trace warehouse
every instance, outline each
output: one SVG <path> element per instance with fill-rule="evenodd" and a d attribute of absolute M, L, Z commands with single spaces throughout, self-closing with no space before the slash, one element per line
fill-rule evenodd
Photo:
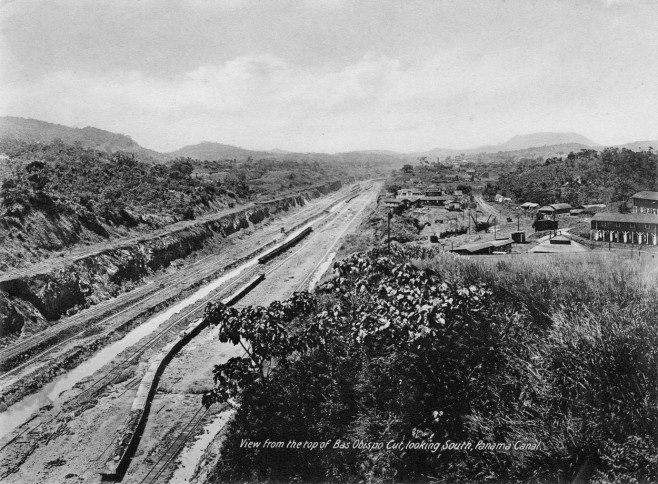
<path fill-rule="evenodd" d="M 591 221 L 590 236 L 592 240 L 613 242 L 658 245 L 658 215 L 646 213 L 621 214 L 609 213 L 596 213 Z"/>
<path fill-rule="evenodd" d="M 452 250 L 450 251 L 461 255 L 485 255 L 497 253 L 511 253 L 512 240 L 508 239 L 504 239 L 502 240 L 493 240 L 466 244 Z"/>

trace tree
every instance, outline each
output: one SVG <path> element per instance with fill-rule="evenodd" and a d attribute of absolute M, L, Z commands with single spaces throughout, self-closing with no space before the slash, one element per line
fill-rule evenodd
<path fill-rule="evenodd" d="M 404 164 L 401 170 L 404 173 L 414 173 L 414 169 L 412 165 L 408 164 Z"/>

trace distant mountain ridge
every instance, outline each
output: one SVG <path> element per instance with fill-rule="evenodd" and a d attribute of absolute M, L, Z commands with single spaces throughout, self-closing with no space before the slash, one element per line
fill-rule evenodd
<path fill-rule="evenodd" d="M 344 160 L 356 157 L 372 159 L 373 163 L 379 157 L 389 163 L 411 161 L 424 156 L 443 159 L 464 154 L 509 152 L 523 157 L 542 156 L 556 156 L 583 149 L 599 149 L 603 146 L 582 135 L 570 132 L 541 132 L 515 136 L 503 143 L 496 145 L 486 145 L 475 148 L 459 149 L 435 148 L 429 151 L 412 153 L 400 153 L 388 150 L 363 150 L 331 154 L 325 153 L 301 153 L 275 149 L 264 151 L 251 150 L 231 145 L 207 141 L 192 145 L 185 146 L 173 152 L 163 153 L 144 148 L 128 136 L 92 127 L 75 128 L 33 119 L 7 116 L 0 117 L 0 137 L 10 137 L 39 142 L 51 142 L 58 137 L 69 144 L 78 142 L 86 147 L 109 151 L 123 151 L 132 152 L 162 162 L 179 157 L 187 157 L 204 160 L 236 159 L 242 161 L 249 158 L 302 159 L 313 157 L 320 159 L 337 159 Z M 651 147 L 658 148 L 658 140 L 633 142 L 617 146 L 634 150 L 647 149 Z"/>
<path fill-rule="evenodd" d="M 502 144 L 494 145 L 486 145 L 475 148 L 461 149 L 435 148 L 426 152 L 413 153 L 408 156 L 418 157 L 422 156 L 435 157 L 441 157 L 454 156 L 462 154 L 487 153 L 508 152 L 525 150 L 533 148 L 546 148 L 557 147 L 561 148 L 573 145 L 575 149 L 594 147 L 598 147 L 599 145 L 585 136 L 575 133 L 563 133 L 541 132 L 522 135 L 518 135 L 511 138 Z"/>
<path fill-rule="evenodd" d="M 590 139 L 582 135 L 575 133 L 562 133 L 542 132 L 523 135 L 518 135 L 513 137 L 503 144 L 490 147 L 493 149 L 497 149 L 497 151 L 513 151 L 536 147 L 570 144 L 577 144 L 594 147 L 599 145 Z"/>
<path fill-rule="evenodd" d="M 92 127 L 74 128 L 38 120 L 27 118 L 5 116 L 0 118 L 0 137 L 8 137 L 43 143 L 48 143 L 58 138 L 69 144 L 81 143 L 83 147 L 115 152 L 120 151 L 132 152 L 161 161 L 168 159 L 166 155 L 143 147 L 126 135 L 115 133 Z"/>
<path fill-rule="evenodd" d="M 629 149 L 635 151 L 645 150 L 649 150 L 649 148 L 658 149 L 658 140 L 646 140 L 644 141 L 637 141 L 620 145 L 620 147 Z"/>

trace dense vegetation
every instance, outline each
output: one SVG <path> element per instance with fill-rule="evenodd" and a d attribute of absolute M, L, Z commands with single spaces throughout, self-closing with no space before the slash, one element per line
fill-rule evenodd
<path fill-rule="evenodd" d="M 85 147 L 80 143 L 68 144 L 58 139 L 48 143 L 5 139 L 0 141 L 0 269 L 47 257 L 50 252 L 86 242 L 99 242 L 134 232 L 147 231 L 178 221 L 193 219 L 205 213 L 220 210 L 253 200 L 275 198 L 335 180 L 368 174 L 368 163 L 349 166 L 343 163 L 319 162 L 311 160 L 235 160 L 201 161 L 181 157 L 164 163 L 155 163 L 134 153 L 114 152 Z"/>
<path fill-rule="evenodd" d="M 658 154 L 652 151 L 633 151 L 626 149 L 608 148 L 600 152 L 593 150 L 582 150 L 576 153 L 571 153 L 565 158 L 549 158 L 541 165 L 518 165 L 516 170 L 498 179 L 497 183 L 488 185 L 485 190 L 485 195 L 503 194 L 519 202 L 529 201 L 541 204 L 564 202 L 574 205 L 593 203 L 605 203 L 624 202 L 637 191 L 646 190 L 658 190 Z"/>
<path fill-rule="evenodd" d="M 382 248 L 353 255 L 335 264 L 335 276 L 313 293 L 297 293 L 289 300 L 265 307 L 229 308 L 217 303 L 207 308 L 206 318 L 220 327 L 220 340 L 245 345 L 246 355 L 215 367 L 216 390 L 205 396 L 206 403 L 234 399 L 239 403 L 215 477 L 223 481 L 446 482 L 482 481 L 529 482 L 570 482 L 576 477 L 593 482 L 646 482 L 656 480 L 658 416 L 658 346 L 656 272 L 645 264 L 617 262 L 613 267 L 605 256 L 475 261 L 420 248 L 395 249 L 389 255 Z M 263 442 L 330 442 L 325 448 L 263 448 Z M 471 449 L 443 450 L 431 446 L 470 441 Z M 477 449 L 478 442 L 503 445 L 496 450 Z M 262 443 L 258 448 L 245 447 L 243 438 Z M 403 442 L 400 448 L 386 448 L 393 443 Z"/>

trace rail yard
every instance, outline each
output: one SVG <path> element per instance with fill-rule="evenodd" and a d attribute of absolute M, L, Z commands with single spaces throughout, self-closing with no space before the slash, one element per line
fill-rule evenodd
<path fill-rule="evenodd" d="M 0 475 L 5 482 L 99 482 L 101 478 L 134 482 L 166 482 L 177 468 L 197 466 L 188 456 L 181 465 L 179 455 L 214 418 L 227 418 L 225 407 L 201 408 L 201 394 L 212 386 L 212 366 L 236 354 L 239 348 L 217 342 L 212 329 L 194 326 L 208 301 L 222 300 L 239 305 L 266 304 L 306 288 L 326 270 L 340 240 L 375 201 L 380 184 L 367 184 L 363 187 L 349 187 L 308 204 L 247 234 L 242 232 L 229 237 L 234 243 L 221 253 L 204 255 L 176 272 L 163 274 L 134 290 L 93 307 L 1 350 L 3 393 L 48 372 L 54 362 L 63 362 L 84 353 L 70 368 L 62 365 L 62 374 L 27 386 L 30 394 L 4 412 L 12 430 L 0 440 L 1 462 Z M 130 416 L 135 408 L 141 409 L 138 423 Z M 190 467 L 186 481 L 194 474 Z"/>

